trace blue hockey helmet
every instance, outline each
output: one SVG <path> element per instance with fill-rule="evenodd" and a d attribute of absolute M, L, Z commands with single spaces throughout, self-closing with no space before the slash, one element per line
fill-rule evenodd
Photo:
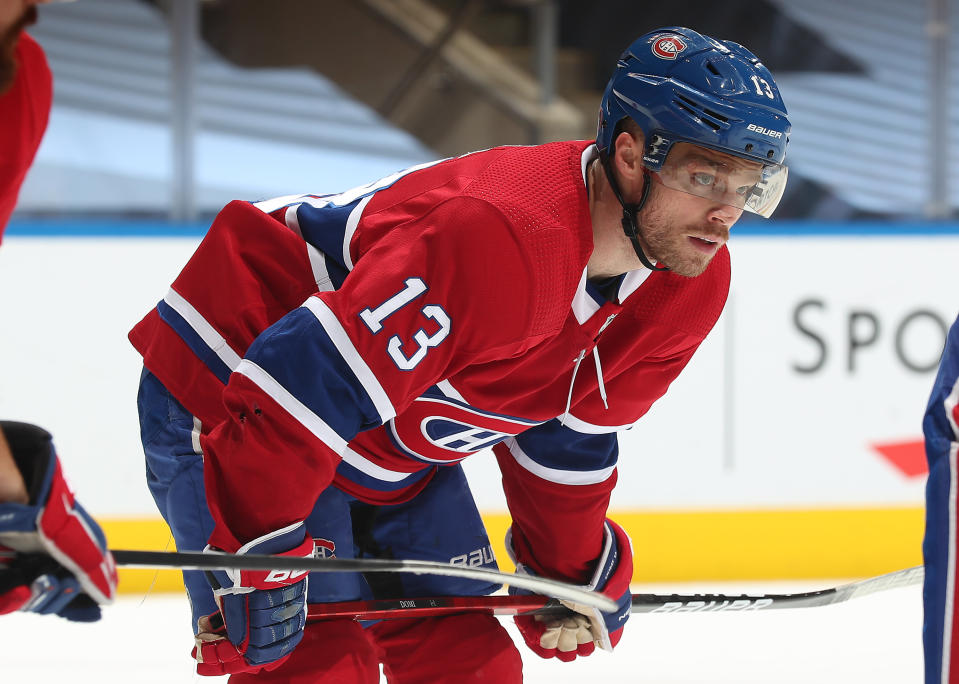
<path fill-rule="evenodd" d="M 662 175 L 669 153 L 676 143 L 686 143 L 742 158 L 762 172 L 757 183 L 739 192 L 742 200 L 733 200 L 739 207 L 769 217 L 782 197 L 787 175 L 784 163 L 790 128 L 786 109 L 771 73 L 749 50 L 734 42 L 716 40 L 684 27 L 668 27 L 645 34 L 633 42 L 621 56 L 602 98 L 596 142 L 603 159 L 607 159 L 620 124 L 626 117 L 637 123 L 645 136 L 644 165 L 650 172 Z M 679 188 L 697 195 L 706 193 L 685 187 Z"/>

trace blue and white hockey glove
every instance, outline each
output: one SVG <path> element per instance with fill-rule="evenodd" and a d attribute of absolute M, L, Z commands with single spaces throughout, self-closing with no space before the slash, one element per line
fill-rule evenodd
<path fill-rule="evenodd" d="M 43 614 L 55 614 L 73 621 L 95 621 L 101 617 L 100 606 L 113 602 L 117 586 L 116 568 L 101 528 L 75 500 L 63 477 L 61 467 L 49 433 L 34 425 L 0 420 L 0 426 L 26 486 L 29 498 L 26 504 L 0 502 L 0 615 L 18 610 Z"/>
<path fill-rule="evenodd" d="M 560 602 L 572 611 L 568 616 L 557 617 L 535 616 L 515 616 L 514 621 L 530 649 L 542 658 L 557 658 L 565 663 L 591 654 L 597 647 L 611 652 L 621 638 L 624 626 L 630 615 L 632 597 L 629 587 L 633 568 L 631 543 L 624 530 L 608 518 L 605 522 L 605 544 L 592 579 L 582 588 L 600 592 L 617 602 L 618 608 L 614 613 L 604 613 L 595 608 L 569 601 Z M 506 546 L 520 574 L 534 574 L 529 568 L 517 562 L 513 554 L 511 531 L 507 533 Z M 529 593 L 511 588 L 509 594 Z"/>
<path fill-rule="evenodd" d="M 302 638 L 306 620 L 307 571 L 231 570 L 207 572 L 220 611 L 199 620 L 196 644 L 192 654 L 197 661 L 197 674 L 211 676 L 274 669 L 286 659 Z M 297 523 L 249 542 L 238 550 L 237 554 L 267 554 L 291 557 L 312 557 L 314 547 L 303 523 Z M 208 547 L 205 551 L 212 554 L 219 551 Z"/>

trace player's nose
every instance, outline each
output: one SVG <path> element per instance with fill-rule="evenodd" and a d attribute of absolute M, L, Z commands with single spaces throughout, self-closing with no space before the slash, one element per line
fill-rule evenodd
<path fill-rule="evenodd" d="M 743 209 L 726 204 L 716 203 L 708 212 L 707 217 L 711 225 L 721 225 L 728 229 L 736 222 L 743 213 Z"/>

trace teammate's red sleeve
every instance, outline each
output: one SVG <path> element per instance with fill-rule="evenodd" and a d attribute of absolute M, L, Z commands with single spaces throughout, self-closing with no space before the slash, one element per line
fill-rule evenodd
<path fill-rule="evenodd" d="M 42 49 L 31 37 L 24 33 L 20 36 L 15 53 L 18 69 L 12 88 L 0 97 L 0 171 L 0 239 L 17 202 L 20 188 L 37 151 L 46 128 L 52 103 L 52 76 Z"/>

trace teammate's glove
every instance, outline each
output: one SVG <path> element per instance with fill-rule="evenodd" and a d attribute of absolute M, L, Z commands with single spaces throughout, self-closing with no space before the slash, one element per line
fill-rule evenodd
<path fill-rule="evenodd" d="M 38 427 L 23 423 L 0 421 L 0 426 L 26 485 L 29 497 L 28 504 L 0 503 L 0 615 L 18 610 L 46 614 L 56 614 L 74 621 L 94 621 L 100 618 L 100 604 L 110 604 L 115 597 L 117 582 L 116 569 L 101 528 L 75 500 L 64 479 L 50 434 Z"/>
<path fill-rule="evenodd" d="M 273 669 L 285 660 L 302 638 L 306 619 L 307 571 L 232 570 L 207 572 L 220 611 L 200 619 L 193 656 L 197 661 L 197 674 L 212 676 Z M 314 544 L 301 522 L 250 541 L 238 550 L 236 554 L 267 554 L 291 557 L 312 557 Z M 208 547 L 206 551 L 212 553 L 219 552 Z"/>
<path fill-rule="evenodd" d="M 618 609 L 612 613 L 604 613 L 595 608 L 565 600 L 560 602 L 572 611 L 568 616 L 559 617 L 533 616 L 515 616 L 514 620 L 527 645 L 538 655 L 544 658 L 554 657 L 566 662 L 574 660 L 578 656 L 589 656 L 596 647 L 609 651 L 619 642 L 624 626 L 630 615 L 632 598 L 629 588 L 633 565 L 630 541 L 623 528 L 607 518 L 605 525 L 605 539 L 604 548 L 590 583 L 582 588 L 601 592 L 618 603 Z M 534 574 L 529 568 L 517 562 L 517 574 Z M 513 558 L 511 532 L 507 532 L 507 548 Z M 510 587 L 510 594 L 529 593 Z"/>

